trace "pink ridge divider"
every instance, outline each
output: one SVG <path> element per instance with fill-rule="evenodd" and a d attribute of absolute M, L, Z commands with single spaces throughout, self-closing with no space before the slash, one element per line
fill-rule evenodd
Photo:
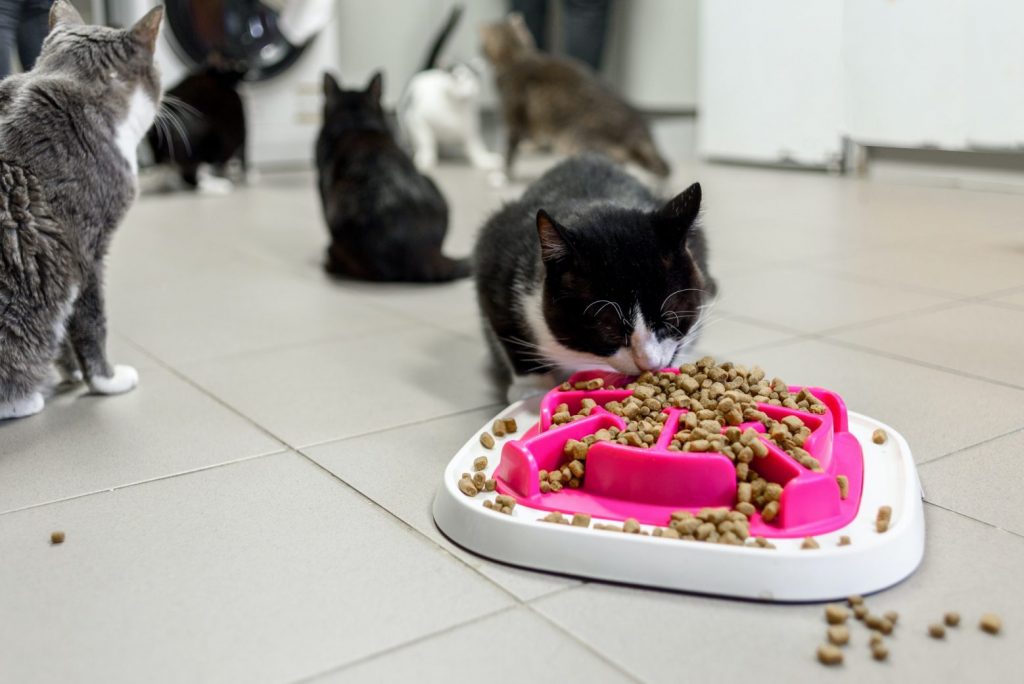
<path fill-rule="evenodd" d="M 666 526 L 673 511 L 732 505 L 736 502 L 736 480 L 734 464 L 723 454 L 671 451 L 667 448 L 686 409 L 667 409 L 668 418 L 657 442 L 650 448 L 633 447 L 611 442 L 596 442 L 588 451 L 583 485 L 578 489 L 567 488 L 546 494 L 540 492 L 538 471 L 558 469 L 570 459 L 562 453 L 566 442 L 612 426 L 624 429 L 626 421 L 600 407 L 612 400 L 621 401 L 633 393 L 623 388 L 635 378 L 601 371 L 586 371 L 574 374 L 568 382 L 604 378 L 605 388 L 590 391 L 552 389 L 541 401 L 539 424 L 530 427 L 521 439 L 505 442 L 495 475 L 498 490 L 533 508 L 566 513 L 585 513 L 596 517 L 621 520 L 632 517 L 645 524 Z M 750 465 L 767 480 L 783 486 L 778 517 L 769 524 L 756 513 L 750 520 L 750 535 L 770 537 L 797 537 L 824 534 L 845 526 L 854 518 L 859 507 L 863 482 L 863 454 L 859 443 L 847 430 L 848 421 L 844 402 L 838 395 L 822 388 L 806 387 L 828 408 L 825 414 L 817 415 L 766 404 L 758 407 L 773 419 L 796 414 L 812 431 L 803 448 L 818 460 L 823 470 L 819 473 L 807 469 L 763 436 L 769 454 Z M 574 415 L 586 396 L 599 404 L 587 418 L 557 426 L 550 420 L 556 406 L 565 402 Z M 841 499 L 836 476 L 845 475 L 849 482 L 848 498 Z M 761 423 L 743 423 L 741 429 L 751 427 L 764 433 Z M 796 394 L 803 388 L 793 385 L 788 391 Z"/>

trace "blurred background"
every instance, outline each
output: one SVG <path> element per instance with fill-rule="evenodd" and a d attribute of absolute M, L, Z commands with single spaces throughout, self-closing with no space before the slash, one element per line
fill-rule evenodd
<path fill-rule="evenodd" d="M 673 160 L 700 159 L 923 179 L 936 182 L 1013 188 L 1024 186 L 1024 44 L 1017 32 L 1024 18 L 1024 4 L 997 0 L 775 0 L 767 4 L 734 0 L 612 0 L 600 73 L 616 90 L 655 120 L 655 134 Z M 330 68 L 344 83 L 363 84 L 374 69 L 385 69 L 385 100 L 393 106 L 454 3 L 444 0 L 167 0 L 169 26 L 163 35 L 159 54 L 166 84 L 176 83 L 201 57 L 201 46 L 212 42 L 250 56 L 252 69 L 242 91 L 250 124 L 250 158 L 257 169 L 308 164 L 320 117 L 320 74 Z M 478 24 L 503 16 L 511 6 L 507 0 L 474 0 L 444 53 L 447 60 L 471 60 L 479 56 Z M 94 20 L 124 25 L 155 3 L 150 0 L 81 0 L 77 3 Z M 501 137 L 492 82 L 485 76 L 482 103 L 489 137 Z M 562 3 L 554 2 L 549 13 L 549 47 L 559 52 Z M 216 19 L 225 15 L 224 5 L 241 20 L 231 27 Z"/>

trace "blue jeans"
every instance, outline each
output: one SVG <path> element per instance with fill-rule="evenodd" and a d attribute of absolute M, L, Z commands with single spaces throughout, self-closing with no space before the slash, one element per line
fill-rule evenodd
<path fill-rule="evenodd" d="M 43 41 L 49 30 L 49 13 L 53 0 L 0 0 L 0 79 L 11 73 L 11 50 L 16 44 L 22 68 L 27 71 L 33 67 L 39 55 Z"/>

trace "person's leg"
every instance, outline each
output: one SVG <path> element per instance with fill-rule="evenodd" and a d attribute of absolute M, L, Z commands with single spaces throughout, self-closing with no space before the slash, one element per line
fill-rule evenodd
<path fill-rule="evenodd" d="M 588 64 L 596 71 L 600 69 L 606 37 L 610 0 L 563 0 L 563 23 L 565 50 L 567 54 Z"/>
<path fill-rule="evenodd" d="M 11 51 L 15 41 L 15 35 L 21 12 L 21 0 L 0 0 L 0 78 L 5 77 L 11 73 Z"/>
<path fill-rule="evenodd" d="M 538 48 L 545 50 L 550 50 L 547 40 L 547 24 L 549 0 L 511 0 L 511 11 L 520 13 L 523 17 L 527 26 L 531 33 Z"/>
<path fill-rule="evenodd" d="M 43 41 L 49 31 L 49 13 L 53 0 L 27 0 L 23 6 L 20 21 L 17 32 L 17 41 L 19 57 L 23 70 L 28 71 L 33 67 L 40 53 Z"/>

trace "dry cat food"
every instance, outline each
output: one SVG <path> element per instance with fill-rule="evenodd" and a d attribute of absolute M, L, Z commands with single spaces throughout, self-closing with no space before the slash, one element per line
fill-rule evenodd
<path fill-rule="evenodd" d="M 941 639 L 945 637 L 945 629 L 943 625 L 939 623 L 933 623 L 928 626 L 928 634 L 932 637 L 936 639 Z"/>
<path fill-rule="evenodd" d="M 887 620 L 894 626 L 897 622 L 899 618 L 899 614 L 895 611 L 888 611 L 883 614 L 883 617 Z"/>
<path fill-rule="evenodd" d="M 990 634 L 997 634 L 1001 631 L 1002 625 L 1000 617 L 993 613 L 987 613 L 982 615 L 979 624 L 980 629 Z"/>
<path fill-rule="evenodd" d="M 886 646 L 881 642 L 875 642 L 870 645 L 872 656 L 876 661 L 883 661 L 887 659 L 889 652 Z"/>
<path fill-rule="evenodd" d="M 488 460 L 486 456 L 481 456 L 474 459 L 473 464 L 473 471 L 481 471 L 485 469 L 488 464 Z"/>
<path fill-rule="evenodd" d="M 586 514 L 578 513 L 573 515 L 571 522 L 572 526 L 585 527 L 589 527 L 591 522 L 591 516 Z"/>
<path fill-rule="evenodd" d="M 841 535 L 838 542 L 838 546 L 847 546 L 851 544 L 851 538 L 847 535 Z"/>
<path fill-rule="evenodd" d="M 468 473 L 464 473 L 458 482 L 458 486 L 461 492 L 467 496 L 472 497 L 476 496 L 479 492 L 479 490 Z"/>
<path fill-rule="evenodd" d="M 847 499 L 849 492 L 849 482 L 847 476 L 843 475 L 837 475 L 836 480 L 840 490 L 840 498 L 844 500 Z"/>
<path fill-rule="evenodd" d="M 827 622 L 831 625 L 836 625 L 845 623 L 849 616 L 849 612 L 846 608 L 839 604 L 828 604 L 825 608 L 825 615 Z"/>
<path fill-rule="evenodd" d="M 480 442 L 484 447 L 488 449 L 492 449 L 495 445 L 495 441 L 493 436 L 489 432 L 484 431 L 480 436 Z"/>
<path fill-rule="evenodd" d="M 868 613 L 863 619 L 865 625 L 869 628 L 880 632 L 883 634 L 888 635 L 892 633 L 894 625 L 892 621 L 884 617 Z"/>
<path fill-rule="evenodd" d="M 811 550 L 820 548 L 816 540 L 812 537 L 805 537 L 802 542 L 801 549 L 806 550 Z"/>
<path fill-rule="evenodd" d="M 817 648 L 817 656 L 819 661 L 824 664 L 830 666 L 842 664 L 843 660 L 843 654 L 839 647 L 832 644 L 823 644 Z"/>
<path fill-rule="evenodd" d="M 571 524 L 559 511 L 553 511 L 538 520 L 545 522 L 559 524 Z"/>
<path fill-rule="evenodd" d="M 880 445 L 886 442 L 888 437 L 886 431 L 880 428 L 875 430 L 872 434 L 872 440 L 874 444 Z"/>
<path fill-rule="evenodd" d="M 844 625 L 832 625 L 827 630 L 827 639 L 833 644 L 840 646 L 845 645 L 849 642 L 850 636 L 849 629 Z"/>
<path fill-rule="evenodd" d="M 55 531 L 51 533 L 50 540 L 52 544 L 56 545 L 61 544 L 65 541 L 65 533 L 62 531 Z"/>
<path fill-rule="evenodd" d="M 516 433 L 518 429 L 516 421 L 514 418 L 508 418 L 504 419 L 500 418 L 496 418 L 493 422 L 491 431 L 495 437 L 502 437 Z"/>
<path fill-rule="evenodd" d="M 960 622 L 960 617 L 959 613 L 955 612 L 947 612 L 944 616 L 944 622 L 947 626 L 954 627 L 958 626 Z"/>
<path fill-rule="evenodd" d="M 876 528 L 877 532 L 882 533 L 886 532 L 888 530 L 891 519 L 892 510 L 890 506 L 884 505 L 879 508 L 876 517 Z"/>
<path fill-rule="evenodd" d="M 494 511 L 510 515 L 517 504 L 513 497 L 504 495 L 497 495 L 493 502 L 489 499 L 484 501 L 483 506 Z"/>

